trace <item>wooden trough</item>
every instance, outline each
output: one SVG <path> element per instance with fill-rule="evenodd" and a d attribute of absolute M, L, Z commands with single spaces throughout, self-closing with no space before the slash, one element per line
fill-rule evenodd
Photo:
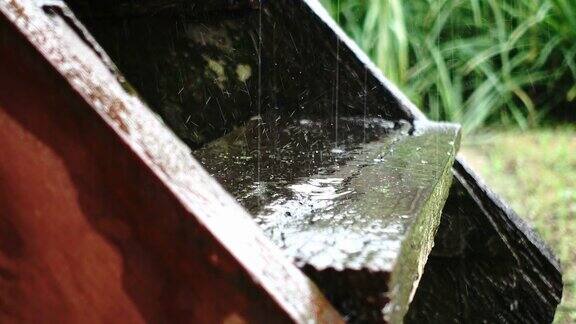
<path fill-rule="evenodd" d="M 338 323 L 551 322 L 562 292 L 562 279 L 556 259 L 522 220 L 492 194 L 456 156 L 461 135 L 458 125 L 430 122 L 378 70 L 314 0 L 255 1 L 251 0 L 178 0 L 118 1 L 0 0 L 0 323 L 152 322 L 219 323 L 299 322 Z"/>

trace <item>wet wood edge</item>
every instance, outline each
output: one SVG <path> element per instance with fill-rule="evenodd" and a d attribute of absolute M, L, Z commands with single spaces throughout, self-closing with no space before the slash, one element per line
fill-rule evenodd
<path fill-rule="evenodd" d="M 78 37 L 64 37 L 64 31 L 71 26 L 51 20 L 47 14 L 32 1 L 20 0 L 1 0 L 0 12 L 31 44 L 89 105 L 135 153 L 165 185 L 168 190 L 180 201 L 183 208 L 212 234 L 217 242 L 229 251 L 253 280 L 253 284 L 261 287 L 294 322 L 313 322 L 341 321 L 340 317 L 314 285 L 292 264 L 280 252 L 262 233 L 247 213 L 200 165 L 192 156 L 189 150 L 149 109 L 140 99 L 126 92 L 110 69 L 90 47 Z"/>
<path fill-rule="evenodd" d="M 328 25 L 357 56 L 378 79 L 382 82 L 383 86 L 388 87 L 394 94 L 400 98 L 403 108 L 411 111 L 416 119 L 425 119 L 424 115 L 394 86 L 388 81 L 383 76 L 369 59 L 358 47 L 353 41 L 349 39 L 330 17 L 326 11 L 314 0 L 304 0 L 309 7 Z M 523 233 L 529 241 L 539 249 L 554 266 L 558 267 L 558 263 L 548 249 L 529 228 L 524 221 L 514 216 L 515 214 L 495 195 L 486 189 L 486 196 L 494 203 L 504 206 L 505 214 L 504 218 L 510 219 L 511 223 Z M 28 21 L 29 17 L 22 15 L 18 5 L 23 1 L 6 1 L 2 3 L 3 12 L 8 12 L 6 8 L 12 6 L 9 17 L 13 22 L 20 21 L 18 24 L 27 24 L 21 21 Z M 461 160 L 457 160 L 457 164 L 461 166 L 465 171 L 464 173 L 469 176 L 472 183 L 478 183 L 479 178 L 471 172 Z M 147 163 L 157 163 L 150 158 Z M 155 172 L 163 173 L 164 171 L 156 169 Z M 138 151 L 141 156 L 147 153 Z M 39 45 L 33 44 L 37 47 Z M 21 30 L 23 29 L 18 25 Z"/>
<path fill-rule="evenodd" d="M 354 40 L 351 39 L 346 33 L 330 15 L 318 0 L 301 0 L 319 20 L 329 28 L 332 32 L 336 34 L 338 41 L 354 54 L 357 60 L 364 65 L 371 75 L 379 81 L 382 86 L 392 94 L 398 101 L 399 109 L 403 110 L 409 115 L 409 119 L 418 120 L 427 120 L 426 116 L 408 98 L 398 87 L 386 78 L 382 72 Z"/>
<path fill-rule="evenodd" d="M 474 198 L 483 210 L 485 214 L 493 214 L 502 218 L 506 221 L 505 226 L 519 230 L 519 234 L 524 237 L 531 246 L 539 251 L 552 266 L 559 271 L 561 271 L 561 264 L 550 248 L 527 222 L 522 219 L 506 202 L 489 188 L 485 183 L 483 179 L 479 176 L 469 167 L 465 163 L 462 159 L 457 159 L 455 163 L 453 172 L 456 176 L 456 179 L 462 183 L 469 191 L 474 193 Z"/>
<path fill-rule="evenodd" d="M 519 217 L 500 197 L 491 190 L 488 187 L 478 175 L 467 165 L 463 159 L 457 157 L 455 163 L 453 173 L 461 176 L 469 185 L 473 185 L 476 189 L 481 191 L 485 196 L 496 208 L 501 210 L 503 215 L 510 220 L 511 224 L 520 230 L 531 243 L 535 247 L 543 254 L 550 263 L 558 269 L 560 269 L 560 264 L 550 249 L 526 222 Z M 370 59 L 330 16 L 323 6 L 316 0 L 303 0 L 320 18 L 327 25 L 335 32 L 345 45 L 349 47 L 359 59 L 375 77 L 381 81 L 383 86 L 389 89 L 399 100 L 403 108 L 410 112 L 415 120 L 428 120 L 426 116 L 391 82 L 386 78 Z M 457 181 L 461 181 L 457 176 Z"/>
<path fill-rule="evenodd" d="M 507 237 L 514 236 L 521 243 L 531 247 L 533 253 L 540 253 L 542 257 L 533 256 L 541 262 L 546 263 L 555 269 L 559 277 L 548 274 L 542 274 L 542 279 L 549 287 L 551 294 L 556 295 L 559 303 L 561 292 L 557 288 L 561 283 L 561 267 L 558 260 L 545 242 L 540 237 L 506 202 L 490 189 L 483 181 L 461 158 L 457 157 L 452 172 L 455 177 L 454 181 L 459 182 L 471 192 L 489 223 L 500 232 L 501 237 Z M 363 63 L 373 76 L 377 78 L 393 95 L 397 97 L 403 109 L 408 111 L 414 117 L 414 121 L 428 120 L 426 116 L 396 87 L 385 77 L 367 56 L 346 34 L 330 16 L 317 0 L 303 0 L 339 37 L 342 41 L 357 57 Z M 518 242 L 507 242 L 505 243 L 513 250 L 518 247 Z M 522 254 L 525 250 L 516 252 Z"/>
<path fill-rule="evenodd" d="M 415 252 L 414 243 L 418 242 L 419 248 L 416 253 L 416 262 L 411 262 L 412 267 L 406 267 L 404 263 L 399 263 L 391 276 L 390 285 L 392 292 L 398 295 L 397 301 L 393 301 L 388 307 L 390 312 L 388 317 L 390 323 L 398 323 L 402 322 L 406 315 L 413 300 L 423 275 L 426 264 L 434 245 L 435 237 L 441 221 L 442 211 L 446 202 L 453 181 L 452 172 L 452 166 L 461 141 L 461 128 L 447 123 L 438 123 L 437 127 L 447 129 L 453 127 L 454 144 L 450 153 L 449 158 L 445 158 L 446 162 L 441 170 L 428 199 L 424 205 L 417 220 L 412 226 L 407 237 L 411 240 L 403 244 L 402 250 L 404 255 L 408 251 Z M 411 287 L 406 287 L 395 290 L 395 286 L 399 286 L 410 282 Z"/>
<path fill-rule="evenodd" d="M 472 172 L 457 162 L 452 170 L 454 180 L 431 255 L 410 311 L 404 319 L 405 323 L 420 323 L 424 321 L 434 323 L 461 322 L 530 323 L 551 323 L 562 295 L 562 277 L 558 263 L 548 248 L 538 237 L 530 227 L 484 185 L 481 179 L 475 180 Z"/>

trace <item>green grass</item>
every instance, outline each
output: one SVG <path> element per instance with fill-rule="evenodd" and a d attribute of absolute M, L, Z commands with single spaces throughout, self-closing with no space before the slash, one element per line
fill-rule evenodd
<path fill-rule="evenodd" d="M 563 300 L 556 315 L 555 323 L 576 323 L 576 158 L 576 127 L 552 130 L 490 132 L 484 131 L 482 135 L 471 135 L 464 139 L 461 154 L 475 170 L 479 172 L 491 188 L 504 197 L 518 213 L 530 222 L 558 256 L 562 264 L 565 284 Z"/>
<path fill-rule="evenodd" d="M 540 124 L 552 108 L 570 109 L 576 96 L 576 1 L 570 0 L 396 0 L 321 0 L 328 10 L 378 65 L 387 77 L 407 93 L 409 97 L 433 119 L 461 122 L 468 131 L 487 124 L 516 125 L 523 129 Z"/>

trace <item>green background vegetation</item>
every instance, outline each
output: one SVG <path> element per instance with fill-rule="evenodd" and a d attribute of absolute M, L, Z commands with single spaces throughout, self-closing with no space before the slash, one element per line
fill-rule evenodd
<path fill-rule="evenodd" d="M 502 195 L 518 213 L 530 222 L 550 245 L 562 262 L 565 283 L 564 296 L 555 319 L 556 323 L 576 323 L 576 127 L 558 122 L 557 115 L 576 121 L 576 0 L 321 0 L 328 10 L 349 34 L 372 58 L 388 78 L 396 84 L 432 119 L 458 122 L 464 126 L 466 134 L 461 154 L 495 191 Z"/>
<path fill-rule="evenodd" d="M 576 1 L 571 0 L 323 0 L 324 5 L 349 34 L 373 59 L 388 78 L 396 84 L 433 119 L 459 122 L 469 131 L 487 124 L 515 125 L 524 128 L 541 124 L 552 109 L 567 110 L 574 106 L 576 97 Z"/>

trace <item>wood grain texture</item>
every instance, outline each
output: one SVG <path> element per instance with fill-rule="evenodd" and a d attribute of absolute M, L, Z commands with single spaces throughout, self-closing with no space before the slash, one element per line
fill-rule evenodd
<path fill-rule="evenodd" d="M 237 323 L 246 322 L 339 322 L 340 318 L 318 291 L 260 232 L 240 206 L 204 172 L 182 143 L 135 97 L 128 95 L 96 54 L 58 17 L 49 17 L 31 1 L 0 1 L 0 180 L 0 322 L 58 323 L 167 322 Z"/>
<path fill-rule="evenodd" d="M 401 322 L 416 289 L 432 246 L 452 177 L 451 169 L 459 143 L 459 129 L 456 125 L 427 122 L 412 126 L 407 121 L 395 123 L 377 118 L 341 118 L 336 129 L 326 120 L 300 120 L 284 124 L 273 114 L 250 122 L 246 125 L 194 152 L 195 157 L 249 210 L 265 233 L 314 281 L 349 323 L 379 323 L 387 319 L 392 323 Z M 336 150 L 333 139 L 336 131 L 342 139 Z"/>
<path fill-rule="evenodd" d="M 90 11 L 93 15 L 100 17 L 134 17 L 147 15 L 148 16 L 154 15 L 164 10 L 177 10 L 184 14 L 191 16 L 196 16 L 208 13 L 247 10 L 259 8 L 259 0 L 196 0 L 192 1 L 186 0 L 102 0 L 98 1 L 82 0 L 67 0 L 68 4 L 77 8 L 82 7 L 86 10 Z"/>
<path fill-rule="evenodd" d="M 259 10 L 205 14 L 197 16 L 188 15 L 186 8 L 165 8 L 151 15 L 134 17 L 129 15 L 105 17 L 95 15 L 91 9 L 71 2 L 71 7 L 82 22 L 108 53 L 132 87 L 140 94 L 182 140 L 195 150 L 240 126 L 256 115 L 274 111 L 286 119 L 311 118 L 334 119 L 335 114 L 340 117 L 366 114 L 391 120 L 411 120 L 422 114 L 414 108 L 393 85 L 388 82 L 374 65 L 340 29 L 325 14 L 322 8 L 305 1 L 284 0 L 264 2 Z M 187 1 L 188 6 L 193 7 L 201 1 Z M 108 2 L 108 11 L 120 10 Z M 248 71 L 240 78 L 238 71 Z"/>
<path fill-rule="evenodd" d="M 317 290 L 256 228 L 247 214 L 190 156 L 190 152 L 143 104 L 91 37 L 61 10 L 43 10 L 30 0 L 0 0 L 0 322 L 285 322 L 338 322 L 342 320 Z M 247 51 L 236 57 L 214 56 L 212 61 L 236 62 L 237 57 L 245 58 L 255 74 L 258 67 L 263 71 L 263 109 L 281 109 L 287 116 L 304 111 L 304 116 L 353 116 L 365 112 L 390 119 L 425 120 L 423 114 L 383 77 L 370 60 L 344 33 L 315 0 L 272 0 L 258 13 L 248 10 L 225 14 L 232 21 L 190 24 L 183 17 L 199 17 L 193 13 L 173 16 L 184 20 L 151 25 L 149 21 L 139 21 L 136 26 L 159 32 L 155 37 L 142 37 L 138 45 L 171 43 L 211 52 L 221 44 L 190 43 L 170 34 L 191 27 L 205 36 L 224 28 L 232 35 L 240 35 Z M 478 320 L 484 315 L 492 322 L 550 319 L 560 296 L 561 278 L 557 264 L 521 221 L 476 180 L 461 164 L 457 164 L 456 179 L 469 195 L 450 204 L 466 222 L 446 240 L 440 236 L 409 313 L 428 321 Z M 154 90 L 160 77 L 173 78 L 191 59 L 171 60 L 171 54 L 186 55 L 185 51 L 152 46 L 150 50 L 163 49 L 155 59 L 174 63 L 163 76 L 150 69 L 139 75 L 119 64 L 130 81 L 141 81 Z M 148 93 L 139 82 L 132 82 L 148 102 L 167 98 L 177 103 L 181 94 L 192 101 L 205 102 L 207 90 L 199 97 L 174 79 L 161 94 Z M 446 257 L 441 245 L 469 234 L 474 245 L 456 259 Z M 234 87 L 230 104 L 242 98 L 249 106 L 237 120 L 240 124 L 253 115 L 255 97 L 239 95 L 246 87 Z M 205 105 L 217 112 L 206 119 L 208 125 L 238 112 L 218 112 L 220 100 Z M 197 70 L 218 82 L 221 67 L 210 61 Z M 185 137 L 185 131 L 173 130 L 189 144 L 201 145 L 223 133 L 208 133 L 200 140 Z M 134 35 L 113 34 L 109 47 L 134 44 L 113 41 L 118 37 L 129 41 Z M 172 1 L 149 1 L 157 11 Z M 229 95 L 216 84 L 211 86 L 222 99 Z M 231 129 L 238 124 L 226 118 L 220 126 Z M 134 46 L 127 62 L 146 47 Z M 236 64 L 222 70 L 236 77 Z M 352 291 L 361 299 L 370 290 Z M 262 33 L 255 25 L 262 19 Z M 441 304 L 425 303 L 441 298 Z M 438 285 L 446 290 L 436 295 Z M 138 59 L 150 59 L 147 52 Z M 182 105 L 184 112 L 196 112 Z"/>
<path fill-rule="evenodd" d="M 260 103 L 260 111 L 277 111 L 291 118 L 334 118 L 337 112 L 340 117 L 367 114 L 391 119 L 426 120 L 423 115 L 401 92 L 388 82 L 364 53 L 345 34 L 329 16 L 316 0 L 279 0 L 266 2 L 260 11 L 248 11 L 241 14 L 202 18 L 183 15 L 172 9 L 149 18 L 100 21 L 87 19 L 86 23 L 138 91 L 150 102 L 177 134 L 191 146 L 195 148 L 222 136 L 258 113 L 256 103 Z M 503 242 L 502 237 L 522 238 L 526 246 L 533 245 L 540 248 L 531 250 L 536 261 L 546 254 L 529 230 L 508 213 L 476 213 L 477 228 L 476 235 L 479 242 Z M 537 299 L 517 294 L 513 289 L 491 290 L 496 295 L 531 304 L 543 318 L 549 318 L 556 308 L 552 297 L 539 304 Z M 488 281 L 503 278 L 497 266 L 478 266 L 474 272 L 459 272 L 465 282 L 483 284 L 477 278 L 481 277 Z M 249 65 L 254 73 L 258 70 L 262 76 L 260 89 L 255 75 L 244 84 L 235 82 L 235 67 L 240 62 Z M 561 278 L 556 270 L 542 273 L 542 280 L 552 283 L 547 293 L 556 294 L 557 284 Z M 428 314 L 424 307 L 429 307 L 436 313 L 449 314 L 436 304 L 416 303 L 411 314 Z M 470 296 L 470 285 L 446 285 L 453 290 L 445 292 L 450 296 Z M 213 61 L 220 62 L 223 75 L 214 75 L 199 53 L 208 55 Z M 482 208 L 476 204 L 469 205 L 469 199 L 451 203 L 456 208 L 470 208 L 474 213 Z M 427 273 L 444 273 L 447 268 L 455 271 L 450 263 L 443 263 L 434 258 L 432 263 L 442 265 Z M 491 247 L 498 253 L 510 255 L 512 250 L 504 244 L 494 243 Z M 532 265 L 528 262 L 511 264 L 515 271 L 523 271 Z M 483 198 L 485 204 L 496 204 L 497 197 L 487 193 Z M 434 278 L 426 274 L 421 283 L 425 288 Z M 218 82 L 224 74 L 229 83 L 220 89 Z M 459 308 L 458 301 L 445 297 L 446 303 Z M 494 222 L 506 224 L 495 235 Z M 554 266 L 549 259 L 540 259 L 543 267 Z M 506 309 L 511 303 L 503 302 L 493 309 Z M 493 264 L 494 260 L 478 258 L 479 263 Z M 470 174 L 470 183 L 477 184 L 477 179 Z M 353 293 L 361 297 L 370 290 Z M 156 28 L 147 33 L 151 21 Z M 417 297 L 417 301 L 437 298 Z M 90 18 L 90 13 L 85 12 L 81 18 Z M 479 311 L 483 302 L 476 302 Z M 469 211 L 461 217 L 469 217 Z M 525 247 L 513 247 L 521 251 Z"/>
<path fill-rule="evenodd" d="M 430 258 L 406 321 L 408 323 L 420 323 L 424 321 L 433 323 L 470 322 L 505 323 L 551 323 L 562 294 L 562 277 L 557 260 L 529 227 L 511 210 L 476 179 L 471 171 L 457 162 L 454 169 L 454 183 L 444 209 L 443 217 Z"/>

